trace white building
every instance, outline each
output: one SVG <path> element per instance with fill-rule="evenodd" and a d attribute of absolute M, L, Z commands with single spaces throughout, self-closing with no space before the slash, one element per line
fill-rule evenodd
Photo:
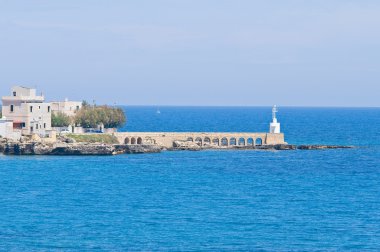
<path fill-rule="evenodd" d="M 0 119 L 0 137 L 5 138 L 16 140 L 20 139 L 21 137 L 21 131 L 14 130 L 13 127 L 13 121 L 5 118 L 5 117 L 1 118 Z"/>
<path fill-rule="evenodd" d="M 44 96 L 40 96 L 36 95 L 36 89 L 34 89 L 18 86 L 16 86 L 11 89 L 11 96 L 6 96 L 2 97 L 2 113 L 8 120 L 12 120 L 14 129 L 20 129 L 23 135 L 36 134 L 42 136 L 46 136 L 51 129 L 51 107 L 50 103 L 44 103 Z"/>
<path fill-rule="evenodd" d="M 64 100 L 66 101 L 51 102 L 51 109 L 53 113 L 56 112 L 61 112 L 69 116 L 75 116 L 76 112 L 80 110 L 82 106 L 82 102 L 74 101 L 70 101 L 67 99 Z"/>

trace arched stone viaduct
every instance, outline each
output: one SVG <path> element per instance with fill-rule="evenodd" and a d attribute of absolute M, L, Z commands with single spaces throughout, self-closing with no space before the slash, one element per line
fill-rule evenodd
<path fill-rule="evenodd" d="M 285 144 L 283 133 L 232 133 L 228 132 L 224 133 L 220 132 L 209 133 L 201 132 L 183 132 L 179 133 L 167 132 L 118 132 L 112 134 L 117 137 L 120 144 L 129 144 L 133 145 L 137 144 L 155 144 L 169 148 L 173 147 L 174 141 L 191 141 L 201 146 L 214 145 L 222 147 L 235 146 L 239 145 L 242 146 L 248 146 L 281 144 Z"/>

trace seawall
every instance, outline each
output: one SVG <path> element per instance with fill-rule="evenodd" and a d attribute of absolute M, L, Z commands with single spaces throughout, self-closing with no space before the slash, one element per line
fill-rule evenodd
<path fill-rule="evenodd" d="M 200 146 L 207 146 L 209 145 L 229 147 L 236 146 L 254 146 L 271 145 L 286 144 L 283 133 L 273 133 L 235 132 L 237 133 L 229 132 L 118 132 L 112 134 L 117 138 L 119 143 L 131 145 L 140 144 L 152 144 L 161 146 L 167 148 L 172 148 L 176 141 L 191 142 Z"/>

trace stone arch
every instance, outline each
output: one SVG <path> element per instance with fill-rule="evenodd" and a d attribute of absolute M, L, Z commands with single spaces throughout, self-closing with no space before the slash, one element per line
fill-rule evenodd
<path fill-rule="evenodd" d="M 137 144 L 142 144 L 142 139 L 143 138 L 139 137 L 137 139 Z"/>
<path fill-rule="evenodd" d="M 233 138 L 230 138 L 230 145 L 237 145 L 237 142 L 235 137 L 231 137 Z"/>
<path fill-rule="evenodd" d="M 247 145 L 252 146 L 254 145 L 254 141 L 252 137 L 251 137 L 247 139 Z"/>
<path fill-rule="evenodd" d="M 257 138 L 255 141 L 255 145 L 260 146 L 263 144 L 262 138 Z"/>
<path fill-rule="evenodd" d="M 221 140 L 221 146 L 228 146 L 228 139 L 225 137 L 224 136 Z"/>
<path fill-rule="evenodd" d="M 129 144 L 130 142 L 129 136 L 128 138 L 127 136 L 124 140 L 124 144 Z"/>
<path fill-rule="evenodd" d="M 238 145 L 245 146 L 245 141 L 246 143 L 245 138 L 241 137 L 240 139 L 239 137 Z"/>
<path fill-rule="evenodd" d="M 136 144 L 136 138 L 132 137 L 131 140 L 131 144 Z"/>
<path fill-rule="evenodd" d="M 204 140 L 204 144 L 211 144 L 211 139 L 209 137 L 205 137 Z"/>
<path fill-rule="evenodd" d="M 187 141 L 193 142 L 195 140 L 191 137 L 189 137 L 188 136 Z"/>
<path fill-rule="evenodd" d="M 214 138 L 212 141 L 213 144 L 219 146 L 219 139 L 218 138 Z"/>
<path fill-rule="evenodd" d="M 195 139 L 195 143 L 201 146 L 202 146 L 202 138 L 201 137 L 198 137 Z"/>

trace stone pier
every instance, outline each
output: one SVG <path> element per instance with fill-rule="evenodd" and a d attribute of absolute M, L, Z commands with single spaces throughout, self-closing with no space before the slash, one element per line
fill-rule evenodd
<path fill-rule="evenodd" d="M 213 145 L 222 147 L 237 146 L 254 146 L 265 145 L 286 144 L 283 133 L 256 133 L 240 132 L 236 133 L 228 132 L 157 132 L 120 132 L 112 134 L 117 137 L 120 144 L 140 145 L 143 144 L 156 144 L 168 148 L 172 148 L 175 141 L 188 141 L 193 142 L 201 146 Z"/>

